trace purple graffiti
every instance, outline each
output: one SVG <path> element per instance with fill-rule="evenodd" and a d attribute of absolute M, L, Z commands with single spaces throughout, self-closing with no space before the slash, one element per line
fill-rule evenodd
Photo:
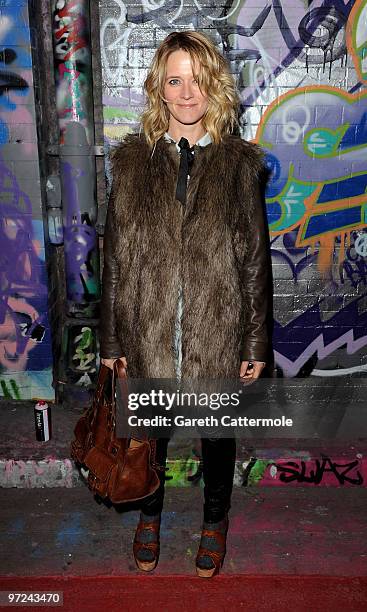
<path fill-rule="evenodd" d="M 267 38 L 267 30 L 249 38 L 243 39 L 239 38 L 239 49 L 243 51 L 247 59 L 260 59 L 262 55 L 261 48 L 263 47 L 266 59 L 267 68 L 262 79 L 255 87 L 251 85 L 245 88 L 244 97 L 244 105 L 249 106 L 253 104 L 261 93 L 267 89 L 281 73 L 285 70 L 296 60 L 304 62 L 307 71 L 310 64 L 322 64 L 324 71 L 326 62 L 330 62 L 329 69 L 335 60 L 345 57 L 346 53 L 345 38 L 342 34 L 350 12 L 353 6 L 354 0 L 350 0 L 346 5 L 342 0 L 314 0 L 305 15 L 302 1 L 298 3 L 293 0 L 272 0 L 272 12 L 267 14 L 267 27 L 271 32 L 271 43 Z M 250 0 L 240 12 L 237 20 L 244 22 L 255 19 L 255 15 L 259 12 L 258 3 Z M 281 49 L 282 58 L 278 58 L 273 51 Z M 298 24 L 295 14 L 299 15 Z"/>
<path fill-rule="evenodd" d="M 323 359 L 345 344 L 348 354 L 352 354 L 358 351 L 367 344 L 367 311 L 363 308 L 359 308 L 359 302 L 363 301 L 363 296 L 351 303 L 324 323 L 317 303 L 286 326 L 281 326 L 278 322 L 274 322 L 273 341 L 276 362 L 283 370 L 286 375 L 296 376 L 304 365 L 312 356 L 317 355 L 318 359 Z"/>
<path fill-rule="evenodd" d="M 346 99 L 346 94 L 335 88 L 325 90 L 321 87 L 307 90 L 295 90 L 265 118 L 260 137 L 262 143 L 274 143 L 267 161 L 274 170 L 268 190 L 272 198 L 281 192 L 288 180 L 290 167 L 292 167 L 294 179 L 314 183 L 340 179 L 365 171 L 366 167 L 365 159 L 367 143 L 367 133 L 365 129 L 366 117 L 366 98 L 357 96 Z M 347 140 L 348 133 L 342 134 L 342 129 L 346 130 L 349 125 L 354 127 L 353 135 Z M 318 112 L 318 123 L 314 120 L 316 108 Z M 322 163 L 319 162 L 322 154 Z M 338 154 L 334 154 L 334 148 Z"/>
<path fill-rule="evenodd" d="M 62 167 L 66 192 L 66 197 L 68 204 L 64 230 L 64 238 L 66 263 L 67 290 L 69 299 L 80 302 L 90 302 L 96 299 L 98 269 L 95 262 L 96 243 L 97 239 L 95 228 L 91 224 L 88 212 L 80 213 L 79 196 L 77 184 L 78 179 L 83 173 L 64 160 Z"/>
<path fill-rule="evenodd" d="M 307 247 L 296 247 L 295 245 L 297 237 L 297 230 L 293 230 L 288 232 L 282 236 L 283 250 L 281 250 L 272 246 L 275 242 L 279 242 L 278 237 L 273 238 L 270 243 L 272 248 L 270 250 L 273 263 L 286 263 L 291 272 L 293 278 L 296 282 L 300 274 L 309 266 L 316 263 L 318 255 L 316 253 L 310 254 Z M 292 261 L 292 257 L 301 257 L 296 262 Z"/>
<path fill-rule="evenodd" d="M 32 209 L 29 197 L 20 189 L 16 178 L 7 167 L 0 157 L 0 192 L 2 202 L 0 208 L 0 277 L 1 281 L 0 304 L 0 365 L 15 370 L 24 369 L 28 353 L 37 343 L 42 341 L 45 331 L 46 313 L 40 315 L 37 311 L 25 298 L 47 296 L 47 289 L 39 280 L 38 265 L 39 261 L 32 241 L 33 231 L 31 215 Z"/>

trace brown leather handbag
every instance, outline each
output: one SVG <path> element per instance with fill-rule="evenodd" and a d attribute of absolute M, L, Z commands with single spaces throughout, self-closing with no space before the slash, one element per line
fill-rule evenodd
<path fill-rule="evenodd" d="M 116 360 L 112 370 L 101 364 L 92 405 L 86 410 L 76 424 L 74 431 L 75 438 L 71 444 L 71 456 L 78 466 L 89 470 L 87 483 L 90 490 L 102 498 L 108 498 L 113 503 L 123 503 L 142 499 L 152 494 L 158 487 L 160 482 L 157 471 L 166 469 L 156 463 L 156 440 L 146 438 L 137 446 L 130 447 L 131 438 L 116 438 L 115 434 L 116 416 L 116 403 L 115 398 L 116 384 L 117 378 L 124 404 L 126 408 L 127 396 L 127 377 L 126 370 L 121 361 Z"/>

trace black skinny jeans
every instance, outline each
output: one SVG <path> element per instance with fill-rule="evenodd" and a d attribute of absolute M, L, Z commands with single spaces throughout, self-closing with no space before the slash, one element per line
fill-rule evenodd
<path fill-rule="evenodd" d="M 236 440 L 232 438 L 201 438 L 203 466 L 204 490 L 204 522 L 216 522 L 222 520 L 230 508 L 234 474 L 236 453 Z M 143 513 L 150 516 L 158 514 L 162 511 L 165 489 L 165 477 L 164 472 L 159 472 L 160 485 L 156 492 L 143 500 L 140 507 Z M 157 444 L 156 460 L 161 466 L 166 466 L 167 450 L 169 438 L 159 438 Z"/>

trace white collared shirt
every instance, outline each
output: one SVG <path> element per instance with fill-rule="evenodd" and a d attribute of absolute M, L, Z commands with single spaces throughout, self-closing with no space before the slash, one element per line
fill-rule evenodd
<path fill-rule="evenodd" d="M 208 132 L 206 132 L 195 144 L 199 146 L 203 147 L 211 143 L 213 141 L 212 140 Z M 180 152 L 180 147 L 178 146 L 178 142 L 177 142 L 170 136 L 168 132 L 165 132 L 164 137 L 167 141 L 171 142 L 175 142 L 178 152 Z"/>

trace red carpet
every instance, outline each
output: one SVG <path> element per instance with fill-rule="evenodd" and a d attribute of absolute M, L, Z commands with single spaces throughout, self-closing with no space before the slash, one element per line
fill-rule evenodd
<path fill-rule="evenodd" d="M 138 577 L 98 576 L 79 576 L 64 578 L 51 576 L 47 577 L 8 577 L 0 579 L 0 590 L 33 591 L 63 591 L 64 603 L 60 609 L 64 612 L 100 612 L 104 610 L 130 612 L 158 611 L 169 612 L 203 611 L 214 612 L 224 611 L 229 612 L 241 609 L 248 611 L 295 612 L 367 612 L 367 577 L 287 576 L 276 576 L 264 575 L 260 576 L 228 575 L 223 574 L 209 580 L 196 577 L 178 576 L 167 577 L 150 575 Z M 32 606 L 32 610 L 59 609 L 56 607 L 44 607 Z"/>

